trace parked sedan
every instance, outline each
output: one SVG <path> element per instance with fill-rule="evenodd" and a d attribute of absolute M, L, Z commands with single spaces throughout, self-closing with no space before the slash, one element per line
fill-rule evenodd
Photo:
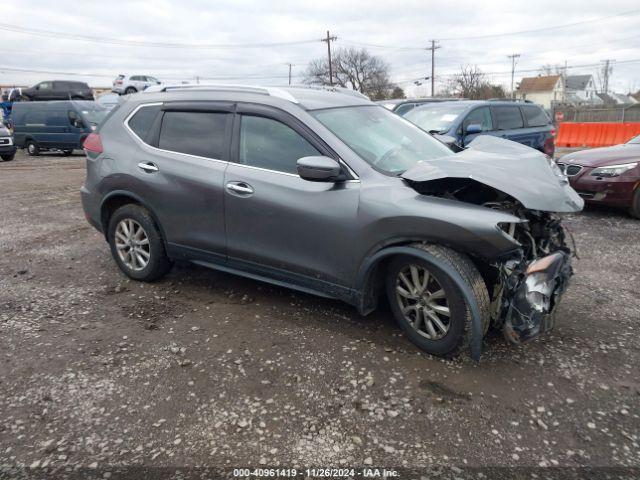
<path fill-rule="evenodd" d="M 159 85 L 161 82 L 154 77 L 146 75 L 126 75 L 120 74 L 113 82 L 112 92 L 116 93 L 120 95 L 125 94 L 131 94 L 143 91 L 148 87 L 154 85 Z"/>
<path fill-rule="evenodd" d="M 640 134 L 624 144 L 575 152 L 563 156 L 557 163 L 569 178 L 571 185 L 587 203 L 608 205 L 627 209 L 632 216 L 640 219 Z"/>
<path fill-rule="evenodd" d="M 458 101 L 462 99 L 458 98 L 438 98 L 430 97 L 428 98 L 417 98 L 393 99 L 377 101 L 376 103 L 401 116 L 403 116 L 413 109 L 428 103 L 436 103 L 448 101 Z"/>

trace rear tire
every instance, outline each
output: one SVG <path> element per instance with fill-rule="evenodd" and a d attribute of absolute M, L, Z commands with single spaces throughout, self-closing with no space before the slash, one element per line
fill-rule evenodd
<path fill-rule="evenodd" d="M 63 155 L 66 156 L 71 156 L 73 154 L 73 150 L 63 150 Z"/>
<path fill-rule="evenodd" d="M 171 260 L 167 257 L 163 240 L 159 229 L 148 211 L 143 207 L 133 204 L 127 204 L 117 209 L 110 218 L 107 236 L 113 257 L 119 267 L 126 275 L 135 280 L 150 282 L 158 279 L 168 273 L 172 266 Z"/>
<path fill-rule="evenodd" d="M 127 87 L 124 93 L 127 95 L 137 93 L 137 92 L 136 88 L 132 87 Z"/>
<path fill-rule="evenodd" d="M 15 153 L 12 154 L 4 155 L 1 156 L 2 161 L 10 161 L 14 160 L 15 156 Z"/>
<path fill-rule="evenodd" d="M 631 216 L 637 219 L 640 219 L 640 187 L 637 187 L 635 193 L 634 193 L 630 208 L 629 207 L 629 212 Z"/>
<path fill-rule="evenodd" d="M 430 354 L 450 358 L 456 356 L 470 345 L 472 335 L 471 324 L 471 314 L 462 294 L 451 278 L 445 271 L 418 257 L 408 256 L 401 256 L 392 260 L 387 271 L 386 288 L 390 305 L 396 321 L 409 339 L 420 348 Z M 472 290 L 480 310 L 485 333 L 489 324 L 490 314 L 490 301 L 486 286 L 478 270 L 468 257 L 440 245 L 415 244 L 411 247 L 427 252 L 455 269 Z M 400 274 L 411 281 L 411 276 L 416 271 L 428 273 L 428 277 L 423 273 L 418 273 L 417 284 L 424 286 L 411 291 Z"/>
<path fill-rule="evenodd" d="M 26 149 L 29 156 L 38 156 L 40 152 L 40 150 L 38 144 L 34 140 L 30 140 L 26 142 Z"/>

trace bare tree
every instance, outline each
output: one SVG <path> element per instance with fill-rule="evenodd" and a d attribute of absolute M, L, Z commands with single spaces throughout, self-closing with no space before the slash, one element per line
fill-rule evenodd
<path fill-rule="evenodd" d="M 349 88 L 356 90 L 375 99 L 383 99 L 391 96 L 395 86 L 389 79 L 389 65 L 379 57 L 372 55 L 365 49 L 341 48 L 332 57 L 332 67 L 334 74 L 334 83 L 342 87 Z M 310 62 L 305 73 L 305 83 L 311 84 L 330 85 L 329 76 L 328 60 L 320 58 Z"/>
<path fill-rule="evenodd" d="M 457 96 L 475 100 L 495 98 L 505 98 L 506 94 L 503 86 L 499 85 L 493 84 L 487 80 L 484 73 L 476 66 L 467 65 L 461 67 L 461 72 L 449 80 L 440 94 L 446 96 Z"/>
<path fill-rule="evenodd" d="M 562 65 L 557 65 L 545 64 L 540 67 L 539 72 L 540 75 L 543 76 L 559 75 L 563 73 L 564 69 Z"/>

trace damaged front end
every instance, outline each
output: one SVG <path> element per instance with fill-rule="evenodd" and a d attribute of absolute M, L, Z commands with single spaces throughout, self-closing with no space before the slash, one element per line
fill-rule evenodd
<path fill-rule="evenodd" d="M 558 213 L 580 211 L 585 203 L 569 185 L 566 178 L 546 155 L 525 146 L 483 135 L 472 142 L 469 148 L 453 156 L 416 166 L 403 174 L 403 178 L 419 193 L 464 202 L 507 213 L 514 219 L 514 223 L 499 224 L 495 230 L 497 235 L 508 237 L 513 248 L 489 262 L 478 262 L 491 298 L 490 318 L 485 320 L 485 332 L 489 325 L 501 329 L 509 341 L 519 344 L 553 328 L 555 321 L 554 313 L 573 273 L 571 265 L 571 253 Z"/>
<path fill-rule="evenodd" d="M 492 266 L 497 274 L 491 289 L 492 298 L 491 319 L 493 326 L 502 329 L 506 339 L 515 344 L 519 344 L 551 330 L 555 324 L 555 311 L 573 273 L 571 262 L 571 251 L 566 244 L 564 231 L 558 218 L 554 215 L 542 212 L 528 212 L 531 218 L 527 221 L 510 228 L 512 236 L 522 246 L 510 255 L 495 262 Z"/>

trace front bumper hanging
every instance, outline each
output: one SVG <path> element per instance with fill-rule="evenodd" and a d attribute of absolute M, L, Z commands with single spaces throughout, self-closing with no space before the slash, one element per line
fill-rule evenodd
<path fill-rule="evenodd" d="M 516 269 L 502 279 L 507 291 L 514 292 L 507 298 L 503 298 L 505 311 L 503 330 L 505 337 L 513 343 L 520 344 L 552 329 L 555 323 L 555 310 L 573 272 L 569 255 L 561 250 L 528 263 L 525 268 Z"/>

